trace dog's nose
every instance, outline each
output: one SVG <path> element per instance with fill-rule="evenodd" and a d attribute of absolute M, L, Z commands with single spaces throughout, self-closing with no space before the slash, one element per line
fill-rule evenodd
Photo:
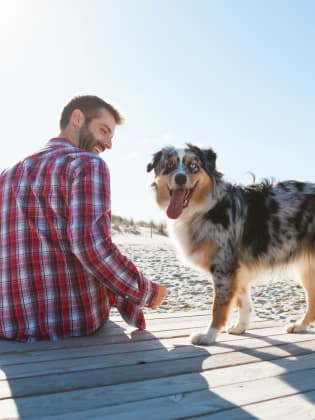
<path fill-rule="evenodd" d="M 185 174 L 181 173 L 180 173 L 175 176 L 175 181 L 178 186 L 182 186 L 187 182 L 187 178 Z"/>

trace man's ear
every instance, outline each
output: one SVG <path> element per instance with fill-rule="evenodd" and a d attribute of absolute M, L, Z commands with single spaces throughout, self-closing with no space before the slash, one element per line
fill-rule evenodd
<path fill-rule="evenodd" d="M 82 127 L 85 121 L 85 117 L 83 113 L 80 109 L 75 109 L 72 113 L 70 118 L 70 122 L 74 128 L 78 129 Z"/>

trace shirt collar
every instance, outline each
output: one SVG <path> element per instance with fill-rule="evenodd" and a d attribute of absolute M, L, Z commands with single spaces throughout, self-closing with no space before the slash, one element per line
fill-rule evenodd
<path fill-rule="evenodd" d="M 60 146 L 64 146 L 68 147 L 71 146 L 75 148 L 77 148 L 77 147 L 73 145 L 73 143 L 69 140 L 65 138 L 60 137 L 56 137 L 49 140 L 48 144 L 49 146 L 53 146 L 57 145 Z"/>

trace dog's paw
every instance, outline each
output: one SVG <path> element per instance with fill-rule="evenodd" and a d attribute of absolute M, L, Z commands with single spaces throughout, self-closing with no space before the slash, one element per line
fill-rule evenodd
<path fill-rule="evenodd" d="M 233 325 L 228 328 L 227 332 L 231 334 L 243 334 L 246 330 L 248 326 L 244 323 L 240 323 L 240 324 Z"/>
<path fill-rule="evenodd" d="M 207 334 L 197 333 L 190 335 L 190 340 L 192 344 L 199 345 L 210 345 L 214 343 L 215 341 L 215 339 L 209 338 Z"/>
<path fill-rule="evenodd" d="M 286 331 L 289 333 L 304 333 L 308 331 L 308 329 L 307 325 L 300 324 L 296 323 L 297 324 L 290 324 L 286 327 Z"/>
<path fill-rule="evenodd" d="M 215 343 L 218 332 L 216 329 L 211 329 L 205 333 L 195 333 L 190 336 L 190 340 L 192 344 L 199 345 L 210 345 L 214 343 Z"/>

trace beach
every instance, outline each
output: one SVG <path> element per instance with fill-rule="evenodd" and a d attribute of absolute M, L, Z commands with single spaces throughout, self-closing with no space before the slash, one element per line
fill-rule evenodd
<path fill-rule="evenodd" d="M 166 300 L 156 312 L 198 311 L 211 310 L 213 291 L 211 277 L 205 272 L 186 265 L 178 259 L 173 244 L 167 235 L 151 232 L 150 228 L 131 227 L 113 230 L 113 241 L 124 255 L 131 259 L 142 273 L 151 280 L 159 282 L 168 287 L 169 293 Z M 306 305 L 304 290 L 291 274 L 284 272 L 262 280 L 253 286 L 251 290 L 255 315 L 263 319 L 283 321 L 283 324 L 296 321 L 303 315 Z M 144 311 L 153 313 L 149 308 Z"/>

